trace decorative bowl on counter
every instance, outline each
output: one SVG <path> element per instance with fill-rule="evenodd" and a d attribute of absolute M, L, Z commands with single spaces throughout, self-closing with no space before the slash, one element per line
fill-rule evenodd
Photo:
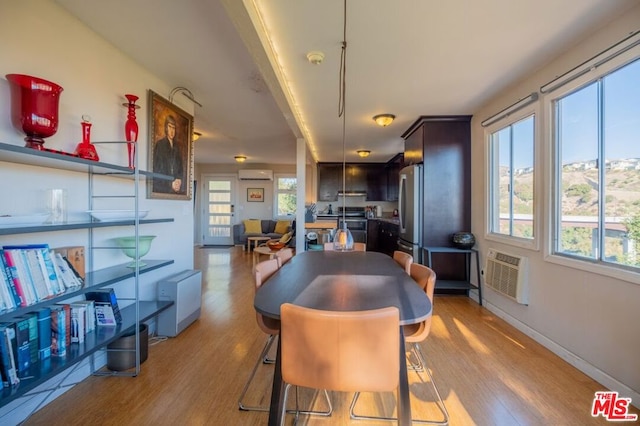
<path fill-rule="evenodd" d="M 148 253 L 150 249 L 151 243 L 156 236 L 154 235 L 142 235 L 138 237 L 139 242 L 138 245 L 138 256 L 136 259 L 136 237 L 134 236 L 118 237 L 114 239 L 125 255 L 135 260 L 125 266 L 135 269 L 136 263 L 140 267 L 147 265 L 139 259 Z"/>
<path fill-rule="evenodd" d="M 88 213 L 95 219 L 102 221 L 134 220 L 135 218 L 135 210 L 89 210 Z M 138 210 L 138 218 L 141 219 L 145 218 L 148 214 L 150 210 Z"/>
<path fill-rule="evenodd" d="M 452 235 L 452 241 L 453 245 L 457 248 L 464 249 L 469 249 L 474 246 L 476 241 L 474 235 L 470 232 L 457 232 Z"/>

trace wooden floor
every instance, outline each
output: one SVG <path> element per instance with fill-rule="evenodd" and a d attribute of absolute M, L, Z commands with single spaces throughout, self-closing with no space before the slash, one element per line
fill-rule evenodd
<path fill-rule="evenodd" d="M 178 336 L 149 348 L 149 356 L 137 378 L 90 377 L 29 418 L 26 425 L 266 425 L 267 413 L 238 411 L 237 400 L 248 375 L 265 341 L 255 322 L 253 307 L 252 255 L 236 248 L 195 248 L 196 267 L 204 272 L 202 317 Z M 590 412 L 594 392 L 604 388 L 547 350 L 464 296 L 436 296 L 432 333 L 422 347 L 451 417 L 450 425 L 594 425 L 608 423 L 602 418 L 592 418 Z M 299 425 L 386 424 L 381 422 L 349 421 L 348 410 L 351 394 L 333 392 L 334 412 L 332 418 L 300 417 Z M 413 415 L 440 419 L 433 396 L 414 374 L 410 372 Z M 249 393 L 249 402 L 267 404 L 270 396 L 270 382 L 273 366 L 261 364 L 257 379 Z M 393 413 L 395 397 L 391 395 L 364 395 L 359 411 L 371 414 Z M 301 406 L 309 405 L 313 400 L 318 408 L 322 408 L 322 400 L 309 391 L 304 391 Z M 291 424 L 293 416 L 288 415 L 286 424 Z"/>

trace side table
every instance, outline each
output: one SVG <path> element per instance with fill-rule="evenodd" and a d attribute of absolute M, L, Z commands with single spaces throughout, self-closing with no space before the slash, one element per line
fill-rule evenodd
<path fill-rule="evenodd" d="M 247 240 L 247 251 L 251 252 L 251 247 L 253 241 L 254 243 L 254 249 L 258 247 L 260 243 L 261 242 L 270 240 L 270 237 L 257 236 L 255 237 L 248 237 Z"/>
<path fill-rule="evenodd" d="M 423 247 L 425 254 L 424 258 L 426 265 L 430 268 L 432 268 L 432 253 L 448 253 L 450 254 L 461 253 L 465 254 L 466 262 L 465 280 L 437 280 L 436 288 L 449 289 L 467 290 L 467 294 L 469 289 L 477 289 L 479 297 L 479 304 L 482 305 L 482 290 L 480 266 L 479 255 L 478 250 L 472 248 L 466 249 L 462 249 L 451 247 Z M 475 254 L 477 282 L 477 286 L 470 282 L 471 270 L 471 256 Z"/>

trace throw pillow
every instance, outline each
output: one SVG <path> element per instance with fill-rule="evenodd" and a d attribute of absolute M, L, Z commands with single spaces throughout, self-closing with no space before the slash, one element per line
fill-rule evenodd
<path fill-rule="evenodd" d="M 280 234 L 284 234 L 288 232 L 290 225 L 291 225 L 289 221 L 284 221 L 278 220 L 275 226 L 274 233 Z"/>
<path fill-rule="evenodd" d="M 293 232 L 288 232 L 283 235 L 279 241 L 280 243 L 284 243 L 285 244 L 289 242 L 289 241 L 292 237 Z"/>
<path fill-rule="evenodd" d="M 262 232 L 261 225 L 261 221 L 259 220 L 245 220 L 243 221 L 245 228 L 245 233 L 250 234 L 261 234 Z"/>

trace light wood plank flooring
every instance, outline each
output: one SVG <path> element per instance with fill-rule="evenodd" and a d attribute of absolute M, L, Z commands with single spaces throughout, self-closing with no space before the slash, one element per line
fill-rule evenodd
<path fill-rule="evenodd" d="M 267 413 L 238 411 L 237 399 L 266 338 L 255 325 L 253 303 L 252 255 L 236 247 L 230 249 L 195 248 L 196 267 L 204 272 L 202 317 L 178 336 L 149 348 L 149 356 L 137 378 L 90 377 L 32 416 L 25 424 L 32 425 L 266 425 Z M 450 425 L 595 425 L 608 423 L 601 418 L 593 419 L 590 413 L 594 392 L 604 388 L 526 336 L 464 296 L 436 296 L 432 333 L 422 347 L 451 416 Z M 352 394 L 333 393 L 335 412 L 331 418 L 300 417 L 299 425 L 386 424 L 378 422 L 350 421 L 347 413 Z M 427 390 L 415 373 L 410 373 L 414 417 L 440 418 L 431 392 Z M 272 365 L 261 365 L 255 382 L 249 393 L 248 403 L 269 404 Z M 393 414 L 395 396 L 364 394 L 358 410 L 369 414 Z M 310 391 L 302 391 L 301 406 L 307 406 L 312 402 L 321 409 L 323 400 Z M 293 416 L 288 415 L 286 424 L 291 424 Z"/>

